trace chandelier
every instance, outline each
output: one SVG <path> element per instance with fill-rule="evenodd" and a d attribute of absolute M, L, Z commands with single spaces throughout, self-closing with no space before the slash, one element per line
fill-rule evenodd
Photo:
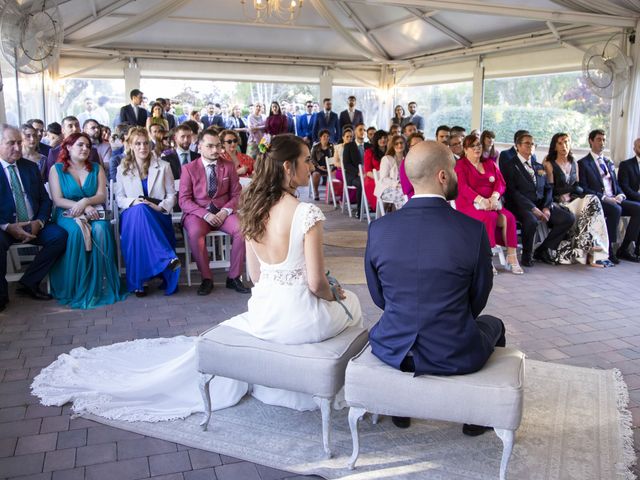
<path fill-rule="evenodd" d="M 298 17 L 302 8 L 303 0 L 249 0 L 253 5 L 253 10 L 247 6 L 247 0 L 239 0 L 243 7 L 243 11 L 246 17 L 250 20 L 257 23 L 264 23 L 269 19 L 274 19 L 283 23 L 292 24 Z"/>

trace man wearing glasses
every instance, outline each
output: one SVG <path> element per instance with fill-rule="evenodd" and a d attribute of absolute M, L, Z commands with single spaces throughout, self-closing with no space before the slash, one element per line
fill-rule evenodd
<path fill-rule="evenodd" d="M 311 147 L 311 141 L 313 133 L 313 126 L 315 119 L 315 113 L 313 113 L 314 106 L 312 101 L 307 101 L 305 105 L 305 112 L 299 115 L 296 119 L 297 135 L 302 138 L 309 147 Z"/>
<path fill-rule="evenodd" d="M 456 161 L 460 159 L 463 154 L 463 140 L 464 136 L 455 134 L 449 137 L 449 142 L 448 144 L 450 149 L 453 154 Z"/>
<path fill-rule="evenodd" d="M 552 186 L 547 181 L 545 170 L 533 157 L 535 146 L 534 140 L 531 134 L 525 132 L 516 139 L 516 156 L 510 161 L 501 166 L 501 170 L 506 181 L 507 188 L 506 193 L 507 207 L 516 217 L 522 226 L 522 251 L 521 264 L 528 267 L 533 266 L 534 258 L 549 264 L 555 264 L 555 251 L 568 230 L 572 227 L 575 220 L 575 216 L 552 201 Z M 548 236 L 532 255 L 536 230 L 540 222 L 546 222 L 550 230 Z"/>

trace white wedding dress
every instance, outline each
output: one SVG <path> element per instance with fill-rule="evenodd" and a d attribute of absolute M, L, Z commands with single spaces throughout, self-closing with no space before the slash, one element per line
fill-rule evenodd
<path fill-rule="evenodd" d="M 120 343 L 88 350 L 82 347 L 61 355 L 35 378 L 31 386 L 33 394 L 39 397 L 43 405 L 62 405 L 71 401 L 76 414 L 86 412 L 112 419 L 131 421 L 160 421 L 186 417 L 204 409 L 199 389 L 200 375 L 197 370 L 195 343 L 197 337 L 178 336 L 173 338 L 144 339 Z M 280 264 L 267 264 L 260 260 L 260 280 L 253 288 L 247 312 L 226 320 L 224 324 L 247 332 L 265 340 L 287 344 L 298 344 L 318 342 L 336 335 L 349 326 L 362 326 L 362 316 L 359 301 L 352 292 L 347 292 L 343 303 L 353 317 L 348 316 L 342 305 L 318 298 L 308 289 L 304 252 L 304 236 L 309 229 L 326 218 L 314 204 L 299 203 L 295 211 L 291 227 L 287 258 Z M 304 410 L 318 408 L 309 395 L 269 388 L 216 376 L 210 385 L 212 396 L 212 411 L 235 405 L 250 389 L 253 396 L 266 403 Z"/>

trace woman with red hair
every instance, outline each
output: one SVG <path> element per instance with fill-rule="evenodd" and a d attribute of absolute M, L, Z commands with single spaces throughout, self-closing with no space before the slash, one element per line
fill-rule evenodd
<path fill-rule="evenodd" d="M 53 214 L 53 221 L 68 232 L 68 239 L 66 252 L 54 266 L 50 273 L 52 294 L 63 304 L 84 309 L 110 304 L 125 298 L 121 293 L 120 280 L 115 261 L 115 244 L 109 221 L 102 206 L 106 199 L 106 176 L 101 166 L 89 161 L 92 143 L 88 135 L 81 133 L 72 133 L 63 141 L 57 163 L 50 169 L 49 180 L 50 191 L 55 208 Z"/>

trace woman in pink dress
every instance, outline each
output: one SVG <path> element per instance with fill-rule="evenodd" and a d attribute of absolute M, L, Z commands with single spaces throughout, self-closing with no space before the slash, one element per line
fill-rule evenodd
<path fill-rule="evenodd" d="M 506 183 L 495 162 L 483 159 L 481 141 L 474 135 L 467 135 L 463 142 L 464 156 L 458 160 L 455 168 L 458 178 L 458 184 L 459 192 L 456 201 L 456 209 L 471 217 L 483 222 L 486 228 L 490 244 L 492 248 L 498 243 L 507 247 L 507 269 L 513 273 L 519 275 L 524 273 L 518 261 L 516 250 L 517 245 L 516 222 L 512 213 L 502 207 L 501 198 L 506 189 Z"/>

